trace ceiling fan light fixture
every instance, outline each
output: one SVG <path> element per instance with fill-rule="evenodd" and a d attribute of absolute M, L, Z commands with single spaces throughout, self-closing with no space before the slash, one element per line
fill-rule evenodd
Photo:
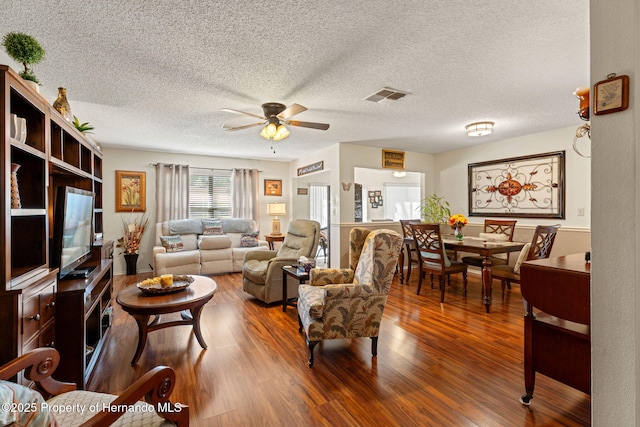
<path fill-rule="evenodd" d="M 485 121 L 481 122 L 477 122 L 471 123 L 465 126 L 466 131 L 468 136 L 483 136 L 491 134 L 493 131 L 494 122 Z"/>
<path fill-rule="evenodd" d="M 279 125 L 277 128 L 276 134 L 272 139 L 277 141 L 282 140 L 288 137 L 290 133 L 287 128 L 283 125 Z"/>

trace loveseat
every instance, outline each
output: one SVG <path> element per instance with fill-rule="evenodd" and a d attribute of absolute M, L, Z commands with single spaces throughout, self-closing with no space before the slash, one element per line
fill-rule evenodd
<path fill-rule="evenodd" d="M 156 276 L 164 274 L 218 274 L 242 271 L 244 256 L 247 252 L 268 250 L 268 242 L 258 239 L 255 221 L 238 217 L 217 220 L 207 219 L 188 219 L 167 221 L 156 224 L 156 239 L 153 251 L 153 269 Z"/>

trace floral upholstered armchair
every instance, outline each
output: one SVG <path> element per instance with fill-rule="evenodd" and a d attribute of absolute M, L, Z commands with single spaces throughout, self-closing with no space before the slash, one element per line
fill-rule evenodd
<path fill-rule="evenodd" d="M 372 356 L 377 356 L 377 340 L 383 312 L 394 274 L 403 239 L 401 235 L 395 231 L 383 229 L 371 231 L 363 228 L 352 228 L 350 235 L 350 269 L 311 269 L 310 285 L 299 285 L 298 313 L 300 332 L 304 329 L 309 350 L 309 368 L 313 365 L 313 348 L 322 340 L 329 339 L 371 337 L 372 343 Z"/>

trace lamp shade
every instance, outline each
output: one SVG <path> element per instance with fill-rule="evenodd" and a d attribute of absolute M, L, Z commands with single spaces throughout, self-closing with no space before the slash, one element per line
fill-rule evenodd
<path fill-rule="evenodd" d="M 267 204 L 268 215 L 273 216 L 282 216 L 286 215 L 286 205 L 283 203 L 269 203 L 271 204 Z"/>
<path fill-rule="evenodd" d="M 483 136 L 491 134 L 493 130 L 494 122 L 490 122 L 479 122 L 471 123 L 465 126 L 468 136 Z"/>

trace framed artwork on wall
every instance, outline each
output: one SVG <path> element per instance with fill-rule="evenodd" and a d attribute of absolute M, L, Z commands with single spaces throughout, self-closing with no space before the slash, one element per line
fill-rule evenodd
<path fill-rule="evenodd" d="M 625 110 L 628 108 L 629 90 L 629 77 L 625 75 L 619 76 L 611 73 L 606 80 L 598 82 L 594 86 L 594 115 L 600 115 L 607 114 Z"/>
<path fill-rule="evenodd" d="M 116 212 L 146 212 L 146 185 L 145 180 L 146 176 L 146 172 L 128 171 L 120 171 L 116 170 Z"/>
<path fill-rule="evenodd" d="M 548 153 L 476 163 L 468 165 L 468 188 L 469 216 L 477 216 L 547 218 L 565 219 L 565 151 Z"/>
<path fill-rule="evenodd" d="M 282 180 L 266 180 L 265 178 L 264 185 L 264 195 L 267 196 L 282 196 Z"/>
<path fill-rule="evenodd" d="M 382 167 L 384 168 L 399 169 L 403 170 L 405 167 L 405 153 L 406 152 L 402 151 L 383 149 L 382 152 Z"/>

